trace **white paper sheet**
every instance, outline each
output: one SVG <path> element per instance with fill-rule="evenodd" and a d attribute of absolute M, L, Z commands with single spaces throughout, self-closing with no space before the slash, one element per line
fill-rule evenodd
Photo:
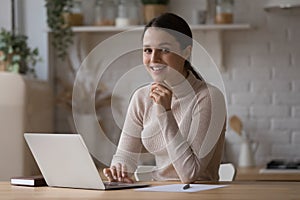
<path fill-rule="evenodd" d="M 135 189 L 137 191 L 157 192 L 195 192 L 207 190 L 219 188 L 225 187 L 228 185 L 220 185 L 202 184 L 190 184 L 190 188 L 189 188 L 185 190 L 183 188 L 185 184 L 172 184 L 170 185 L 166 185 L 150 187 Z"/>

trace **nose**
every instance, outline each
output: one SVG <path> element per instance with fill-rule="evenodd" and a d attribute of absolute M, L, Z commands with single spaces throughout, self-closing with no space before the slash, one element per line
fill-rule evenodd
<path fill-rule="evenodd" d="M 159 49 L 154 49 L 151 56 L 151 62 L 154 63 L 158 61 L 161 61 L 161 53 Z"/>

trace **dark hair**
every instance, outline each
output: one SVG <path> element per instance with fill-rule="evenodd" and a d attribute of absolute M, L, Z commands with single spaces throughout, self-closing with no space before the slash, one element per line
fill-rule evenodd
<path fill-rule="evenodd" d="M 144 35 L 148 28 L 153 27 L 163 28 L 170 34 L 174 36 L 179 43 L 182 49 L 184 49 L 188 46 L 191 45 L 192 47 L 193 43 L 193 39 L 192 32 L 187 22 L 182 18 L 172 13 L 165 13 L 153 19 L 147 24 L 146 23 L 143 33 L 142 37 L 144 37 Z M 185 60 L 185 64 L 184 65 L 185 69 L 191 71 L 197 79 L 203 80 L 201 76 L 197 73 L 191 65 L 190 61 L 189 60 Z"/>

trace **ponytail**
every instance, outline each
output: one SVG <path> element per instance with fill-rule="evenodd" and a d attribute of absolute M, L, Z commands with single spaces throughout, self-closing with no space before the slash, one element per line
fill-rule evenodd
<path fill-rule="evenodd" d="M 185 60 L 184 67 L 187 71 L 191 71 L 196 78 L 200 80 L 204 81 L 200 74 L 197 73 L 194 69 L 191 64 L 188 60 Z"/>

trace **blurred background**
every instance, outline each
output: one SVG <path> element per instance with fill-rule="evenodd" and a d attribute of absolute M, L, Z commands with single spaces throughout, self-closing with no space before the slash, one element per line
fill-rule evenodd
<path fill-rule="evenodd" d="M 21 64 L 10 64 L 5 58 L 12 57 L 11 62 L 20 60 L 16 53 L 6 53 L 4 38 L 8 36 L 1 32 L 0 57 L 1 74 L 12 73 L 19 75 L 24 82 L 24 99 L 21 103 L 25 110 L 21 112 L 24 117 L 17 121 L 14 115 L 10 120 L 6 113 L 18 111 L 7 110 L 8 104 L 3 100 L 1 107 L 0 151 L 1 159 L 6 159 L 24 151 L 22 132 L 67 132 L 72 133 L 76 132 L 72 116 L 72 88 L 76 73 L 82 61 L 95 46 L 109 37 L 133 27 L 138 28 L 135 39 L 127 42 L 140 42 L 141 27 L 148 19 L 162 12 L 174 12 L 188 21 L 193 31 L 194 39 L 206 48 L 219 68 L 223 80 L 228 107 L 228 124 L 224 157 L 224 161 L 233 163 L 237 166 L 263 166 L 271 160 L 280 159 L 291 161 L 300 161 L 300 25 L 300 1 L 285 1 L 291 3 L 282 5 L 282 1 L 258 0 L 245 1 L 241 0 L 179 0 L 159 1 L 111 0 L 53 1 L 19 0 L 2 0 L 0 10 L 0 27 L 10 32 L 13 39 L 17 35 L 27 36 L 26 44 L 32 49 L 31 56 L 36 55 L 33 51 L 34 47 L 38 49 L 35 66 L 31 63 L 27 70 L 20 72 Z M 98 119 L 106 135 L 113 143 L 117 144 L 121 126 L 114 121 L 111 106 L 111 94 L 121 76 L 134 66 L 141 64 L 141 53 L 133 51 L 113 61 L 97 87 L 96 100 L 96 108 Z M 8 96 L 15 99 L 16 90 L 3 81 L 2 74 L 1 98 Z M 254 160 L 250 162 L 242 162 L 240 156 L 246 139 Z M 207 62 L 196 62 L 201 72 L 209 76 L 213 72 Z M 122 97 L 120 93 L 118 112 L 120 116 L 124 117 L 128 103 Z M 5 167 L 1 160 L 0 175 L 12 165 L 22 165 L 13 160 Z M 87 85 L 84 95 L 94 97 Z M 11 131 L 10 126 L 20 126 L 19 130 Z M 33 173 L 33 167 L 29 167 L 26 173 Z M 64 15 L 64 23 L 59 21 L 61 15 Z M 10 143 L 9 148 L 1 143 Z M 150 78 L 139 77 L 139 81 Z M 88 144 L 90 148 L 98 144 Z M 54 16 L 56 10 L 60 16 Z M 135 86 L 128 83 L 128 88 Z M 24 172 L 13 172 L 17 175 Z M 29 69 L 34 67 L 34 73 Z"/>

